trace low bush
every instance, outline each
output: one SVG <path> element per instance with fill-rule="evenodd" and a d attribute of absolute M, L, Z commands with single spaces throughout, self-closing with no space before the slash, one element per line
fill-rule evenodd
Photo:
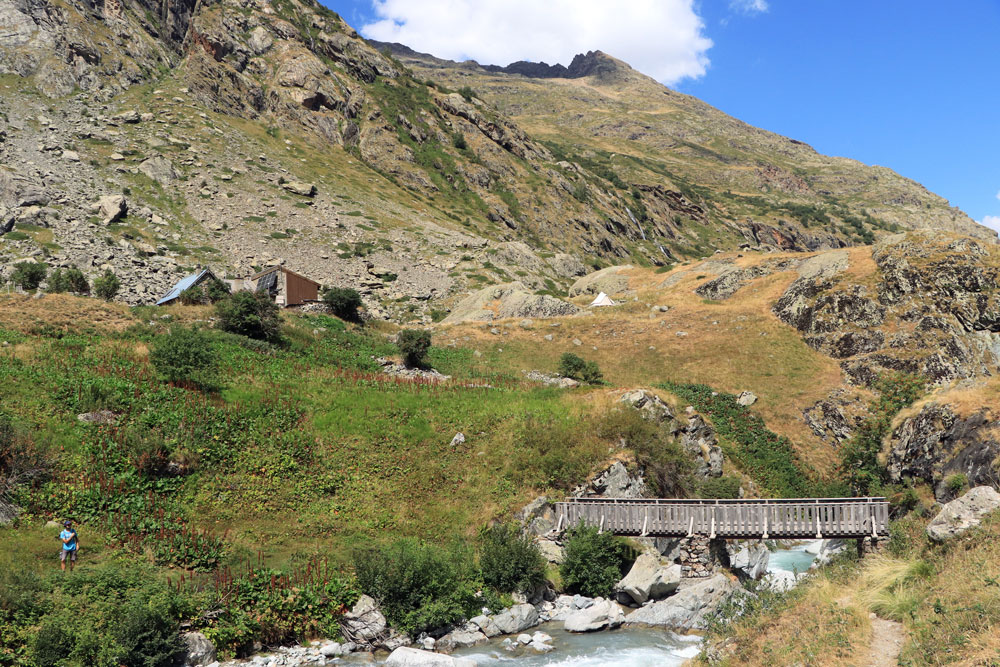
<path fill-rule="evenodd" d="M 676 439 L 660 424 L 643 418 L 636 409 L 611 409 L 597 423 L 598 434 L 605 440 L 619 443 L 633 451 L 636 465 L 641 469 L 659 497 L 687 497 L 692 493 L 694 486 L 692 456 L 684 451 Z"/>
<path fill-rule="evenodd" d="M 166 382 L 191 386 L 201 389 L 216 389 L 218 384 L 217 357 L 211 336 L 202 330 L 177 326 L 171 329 L 170 333 L 157 339 L 150 354 L 150 360 L 162 380 Z"/>
<path fill-rule="evenodd" d="M 336 316 L 344 320 L 351 321 L 358 321 L 358 309 L 362 304 L 361 296 L 356 290 L 349 288 L 334 287 L 325 291 L 323 295 L 323 300 L 331 313 Z"/>
<path fill-rule="evenodd" d="M 216 303 L 217 325 L 221 330 L 259 340 L 270 342 L 280 342 L 280 310 L 267 293 L 242 291 L 235 293 Z"/>
<path fill-rule="evenodd" d="M 565 558 L 559 569 L 563 584 L 568 593 L 584 595 L 590 597 L 610 597 L 616 584 L 626 572 L 631 563 L 630 550 L 624 541 L 609 533 L 601 533 L 598 528 L 581 524 L 567 531 Z"/>
<path fill-rule="evenodd" d="M 560 357 L 559 373 L 564 376 L 591 384 L 599 384 L 603 382 L 603 375 L 599 367 L 596 362 L 588 362 L 575 354 L 567 352 Z"/>
<path fill-rule="evenodd" d="M 78 294 L 85 294 L 90 292 L 90 286 L 85 276 L 79 269 L 73 267 L 65 270 L 58 268 L 49 275 L 47 292 L 56 293 L 72 292 Z"/>
<path fill-rule="evenodd" d="M 231 295 L 231 291 L 229 285 L 223 281 L 213 277 L 198 285 L 193 286 L 185 290 L 178 296 L 181 303 L 186 305 L 215 304 Z"/>
<path fill-rule="evenodd" d="M 421 367 L 425 366 L 427 354 L 431 346 L 431 335 L 429 331 L 416 329 L 405 329 L 400 331 L 397 337 L 397 344 L 406 364 L 413 367 Z"/>
<path fill-rule="evenodd" d="M 114 272 L 107 268 L 102 275 L 94 281 L 93 290 L 96 296 L 107 301 L 113 300 L 120 290 L 121 286 L 121 282 Z"/>
<path fill-rule="evenodd" d="M 546 562 L 532 536 L 522 534 L 518 526 L 511 524 L 496 524 L 481 530 L 479 537 L 480 547 L 480 567 L 484 584 L 502 593 L 532 593 L 544 582 Z"/>
<path fill-rule="evenodd" d="M 30 262 L 20 262 L 15 265 L 15 269 L 11 277 L 12 282 L 17 286 L 25 290 L 33 290 L 37 289 L 46 276 L 48 271 L 47 267 L 44 263 Z"/>
<path fill-rule="evenodd" d="M 362 550 L 355 554 L 354 565 L 359 589 L 377 600 L 390 623 L 412 636 L 440 629 L 478 613 L 481 602 L 476 596 L 476 587 L 470 583 L 473 578 L 472 558 L 469 552 L 458 547 L 449 549 L 411 539 L 404 539 L 385 545 Z"/>
<path fill-rule="evenodd" d="M 739 492 L 741 483 L 739 478 L 731 475 L 726 475 L 716 478 L 711 478 L 703 482 L 698 491 L 698 495 L 702 498 L 709 499 L 734 499 L 739 498 Z"/>

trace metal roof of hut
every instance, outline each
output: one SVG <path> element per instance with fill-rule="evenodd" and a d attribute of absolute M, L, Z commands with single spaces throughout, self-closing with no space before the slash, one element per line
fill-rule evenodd
<path fill-rule="evenodd" d="M 210 269 L 206 268 L 197 273 L 189 275 L 183 278 L 165 295 L 160 300 L 156 302 L 156 305 L 165 305 L 179 298 L 184 291 L 199 284 L 209 277 L 216 278 Z"/>

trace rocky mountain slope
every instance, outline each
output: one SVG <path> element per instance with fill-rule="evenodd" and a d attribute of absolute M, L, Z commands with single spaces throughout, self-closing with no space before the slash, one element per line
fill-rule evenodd
<path fill-rule="evenodd" d="M 322 282 L 358 287 L 374 317 L 427 320 L 474 287 L 520 281 L 529 291 L 561 295 L 577 275 L 611 263 L 661 264 L 738 246 L 793 249 L 836 247 L 915 227 L 951 228 L 988 238 L 988 233 L 934 195 L 890 172 L 817 155 L 806 147 L 746 126 L 693 99 L 674 93 L 599 52 L 579 57 L 558 79 L 546 78 L 543 96 L 536 79 L 415 56 L 392 57 L 367 44 L 337 15 L 308 0 L 152 3 L 148 0 L 81 0 L 39 3 L 1 0 L 0 19 L 0 276 L 8 278 L 16 261 L 33 258 L 55 266 L 78 266 L 92 276 L 109 267 L 124 278 L 123 300 L 146 304 L 199 263 L 235 277 L 276 261 Z M 555 126 L 543 106 L 577 120 Z M 584 107 L 600 109 L 594 117 L 566 112 Z M 540 72 L 523 64 L 512 68 L 536 76 Z"/>

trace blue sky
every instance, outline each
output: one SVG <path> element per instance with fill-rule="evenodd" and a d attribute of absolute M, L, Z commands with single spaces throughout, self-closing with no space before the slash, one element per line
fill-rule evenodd
<path fill-rule="evenodd" d="M 520 59 L 567 63 L 575 52 L 601 48 L 676 89 L 695 96 L 748 123 L 807 142 L 821 152 L 887 166 L 941 194 L 977 220 L 1000 227 L 1000 0 L 964 0 L 948 3 L 926 0 L 839 0 L 634 0 L 628 3 L 589 0 L 322 0 L 366 36 L 401 42 L 443 57 L 501 64 Z"/>

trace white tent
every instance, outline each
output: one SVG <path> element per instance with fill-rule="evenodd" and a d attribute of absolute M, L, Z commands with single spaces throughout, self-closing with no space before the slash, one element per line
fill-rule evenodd
<path fill-rule="evenodd" d="M 600 292 L 590 305 L 590 307 L 609 306 L 613 306 L 617 305 L 606 293 Z"/>

